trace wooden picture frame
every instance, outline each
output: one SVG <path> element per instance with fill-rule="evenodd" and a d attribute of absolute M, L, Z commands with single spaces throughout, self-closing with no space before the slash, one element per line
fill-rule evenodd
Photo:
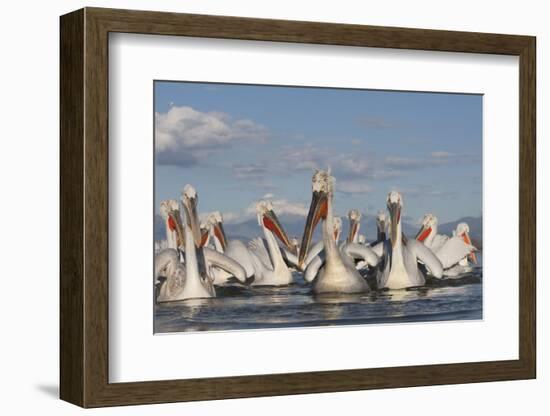
<path fill-rule="evenodd" d="M 61 169 L 60 324 L 60 395 L 62 399 L 83 407 L 91 407 L 344 391 L 536 378 L 536 177 L 535 108 L 536 39 L 528 36 L 443 31 L 216 16 L 90 8 L 86 8 L 62 16 L 60 20 L 61 37 L 60 42 L 61 85 L 60 98 Z M 108 129 L 108 35 L 112 32 L 286 42 L 510 55 L 519 56 L 520 182 L 519 325 L 519 359 L 515 360 L 281 374 L 125 383 L 109 383 L 108 372 Z"/>

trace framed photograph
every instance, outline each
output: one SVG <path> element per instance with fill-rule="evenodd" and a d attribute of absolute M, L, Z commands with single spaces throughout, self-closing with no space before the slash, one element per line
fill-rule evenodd
<path fill-rule="evenodd" d="M 61 399 L 85 407 L 93 407 L 536 378 L 535 48 L 535 37 L 121 10 L 86 8 L 61 16 L 61 306 Z"/>

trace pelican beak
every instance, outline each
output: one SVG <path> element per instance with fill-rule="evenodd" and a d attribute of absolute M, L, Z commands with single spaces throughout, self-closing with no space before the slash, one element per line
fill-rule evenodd
<path fill-rule="evenodd" d="M 468 232 L 464 232 L 462 236 L 463 241 L 467 244 L 473 246 Z M 477 264 L 477 257 L 474 251 L 471 251 L 469 255 L 468 254 L 469 259 L 473 264 Z"/>
<path fill-rule="evenodd" d="M 400 221 L 401 211 L 401 207 L 398 203 L 394 202 L 390 202 L 388 205 L 388 209 L 390 213 L 391 222 L 390 227 L 391 225 L 391 235 L 390 235 L 392 246 L 395 246 L 397 240 L 400 236 L 397 235 L 397 226 Z"/>
<path fill-rule="evenodd" d="M 207 229 L 203 228 L 201 228 L 201 240 L 200 247 L 202 247 L 206 246 L 209 240 L 209 233 Z"/>
<path fill-rule="evenodd" d="M 386 221 L 382 220 L 377 222 L 378 234 L 378 239 L 382 241 L 383 240 L 385 240 L 386 232 Z"/>
<path fill-rule="evenodd" d="M 270 211 L 265 212 L 262 218 L 263 225 L 268 229 L 275 234 L 288 250 L 295 254 L 296 254 L 296 250 L 295 246 L 291 243 L 289 238 L 279 221 L 278 218 L 273 210 L 268 210 Z"/>
<path fill-rule="evenodd" d="M 217 222 L 214 226 L 214 234 L 220 243 L 224 251 L 225 251 L 227 245 L 227 241 L 226 236 L 222 222 Z"/>
<path fill-rule="evenodd" d="M 432 228 L 425 225 L 423 225 L 417 234 L 416 233 L 415 239 L 421 242 L 422 242 L 429 236 L 432 231 Z"/>
<path fill-rule="evenodd" d="M 178 247 L 184 245 L 185 237 L 185 233 L 184 229 L 179 210 L 173 210 L 168 213 L 168 221 L 170 228 L 176 232 L 177 237 L 177 241 Z"/>
<path fill-rule="evenodd" d="M 359 222 L 355 219 L 350 219 L 350 226 L 348 234 L 347 241 L 348 243 L 352 243 L 354 240 L 355 236 L 357 233 L 359 225 Z"/>
<path fill-rule="evenodd" d="M 202 237 L 198 217 L 197 210 L 198 198 L 185 195 L 183 199 L 187 222 L 189 228 L 192 233 L 195 245 L 197 248 L 201 247 Z"/>
<path fill-rule="evenodd" d="M 299 266 L 303 267 L 303 262 L 308 252 L 312 237 L 314 231 L 321 218 L 326 219 L 328 207 L 328 193 L 321 191 L 313 191 L 310 207 L 305 226 L 302 242 L 300 246 L 299 261 Z"/>

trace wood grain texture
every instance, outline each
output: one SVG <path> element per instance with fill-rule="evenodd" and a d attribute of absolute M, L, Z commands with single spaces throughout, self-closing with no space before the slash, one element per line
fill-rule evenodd
<path fill-rule="evenodd" d="M 84 336 L 83 325 L 84 321 L 83 308 L 84 301 L 83 278 L 84 233 L 83 226 L 83 198 L 84 194 L 83 179 L 84 161 L 83 157 L 84 105 L 84 80 L 83 76 L 84 60 L 84 12 L 80 10 L 61 19 L 60 26 L 60 191 L 60 398 L 79 405 L 84 405 L 83 380 L 85 369 L 83 360 Z"/>
<path fill-rule="evenodd" d="M 535 37 L 458 32 L 213 16 L 88 8 L 61 17 L 61 397 L 69 402 L 88 407 L 311 393 L 534 378 L 536 374 L 535 291 L 536 207 L 535 170 Z M 287 42 L 514 55 L 520 57 L 520 252 L 519 289 L 520 297 L 519 360 L 352 370 L 128 383 L 108 383 L 108 46 L 108 32 L 117 32 Z"/>
<path fill-rule="evenodd" d="M 533 37 L 528 45 L 523 49 L 520 55 L 520 101 L 519 105 L 520 123 L 520 142 L 519 146 L 520 160 L 520 184 L 519 188 L 520 200 L 520 222 L 519 227 L 520 231 L 519 292 L 520 318 L 519 316 L 520 359 L 528 369 L 532 378 L 536 378 L 536 41 Z"/>

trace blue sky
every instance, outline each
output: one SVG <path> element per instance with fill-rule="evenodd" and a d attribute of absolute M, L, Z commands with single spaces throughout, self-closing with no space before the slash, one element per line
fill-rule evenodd
<path fill-rule="evenodd" d="M 272 199 L 279 214 L 306 215 L 311 193 L 311 177 L 315 168 L 331 168 L 336 180 L 335 206 L 337 215 L 345 215 L 352 207 L 370 215 L 385 207 L 387 193 L 393 189 L 403 193 L 405 215 L 415 222 L 426 212 L 433 212 L 444 222 L 467 216 L 481 216 L 482 132 L 482 96 L 478 95 L 246 85 L 155 81 L 155 204 L 167 198 L 178 198 L 184 185 L 189 182 L 198 189 L 201 212 L 221 211 L 228 222 L 239 222 L 253 217 L 253 202 L 264 197 Z"/>

